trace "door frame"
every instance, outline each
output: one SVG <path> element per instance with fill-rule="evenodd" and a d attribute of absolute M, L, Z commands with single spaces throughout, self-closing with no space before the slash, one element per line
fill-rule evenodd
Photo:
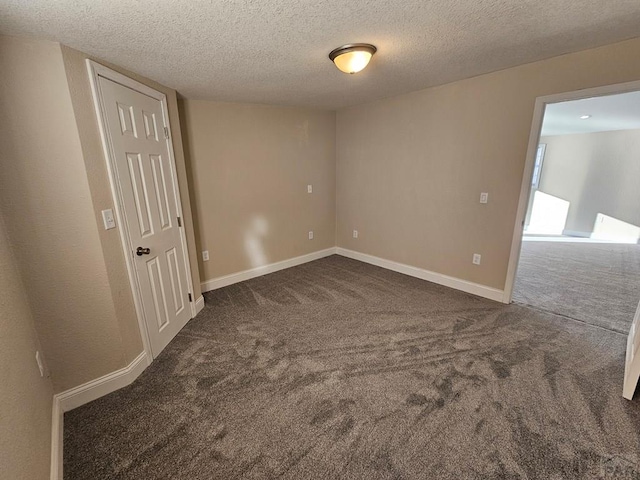
<path fill-rule="evenodd" d="M 102 77 L 157 100 L 161 102 L 163 119 L 168 131 L 166 140 L 169 154 L 169 162 L 172 178 L 176 187 L 174 193 L 178 214 L 182 220 L 182 226 L 179 227 L 187 278 L 187 284 L 191 298 L 190 304 L 191 314 L 190 318 L 194 318 L 197 313 L 187 244 L 183 211 L 179 193 L 179 187 L 167 102 L 165 94 L 102 65 L 88 58 L 86 61 L 92 93 L 108 174 L 112 196 L 115 206 L 116 220 L 124 255 L 137 318 L 144 349 L 149 364 L 154 360 L 142 299 L 138 276 L 135 268 L 134 249 L 131 243 L 124 205 L 124 199 L 116 172 L 115 155 L 113 149 L 104 106 L 104 101 L 98 77 Z"/>
<path fill-rule="evenodd" d="M 531 193 L 531 184 L 536 154 L 539 142 L 544 115 L 547 105 L 557 103 L 588 98 L 640 91 L 640 81 L 622 83 L 603 86 L 544 96 L 536 97 L 526 157 L 521 186 L 518 206 L 515 220 L 509 260 L 503 297 L 503 302 L 507 304 L 511 303 L 516 276 L 521 252 L 525 218 Z"/>

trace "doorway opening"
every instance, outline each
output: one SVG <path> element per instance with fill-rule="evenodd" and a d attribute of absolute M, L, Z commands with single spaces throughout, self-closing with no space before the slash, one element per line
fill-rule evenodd
<path fill-rule="evenodd" d="M 524 222 L 522 245 L 512 300 L 626 334 L 629 330 L 640 296 L 640 125 L 640 91 L 568 101 L 546 105 L 532 174 L 531 189 Z"/>
<path fill-rule="evenodd" d="M 564 94 L 537 98 L 515 229 L 504 300 L 526 305 L 628 336 L 624 396 L 630 399 L 640 374 L 640 356 L 634 355 L 640 348 L 640 306 L 640 174 L 640 81 Z"/>

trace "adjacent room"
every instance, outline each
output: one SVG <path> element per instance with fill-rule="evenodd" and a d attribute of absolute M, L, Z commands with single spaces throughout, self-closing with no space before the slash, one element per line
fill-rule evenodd
<path fill-rule="evenodd" d="M 640 3 L 573 0 L 564 2 L 452 1 L 185 1 L 0 0 L 0 478 L 9 480 L 262 479 L 623 479 L 640 477 L 640 404 L 635 392 L 640 374 L 640 195 Z"/>
<path fill-rule="evenodd" d="M 531 192 L 524 224 L 523 241 L 513 299 L 518 302 L 622 333 L 628 333 L 640 298 L 640 192 L 637 185 L 640 178 L 640 92 L 631 92 L 556 103 L 546 107 L 531 180 Z"/>

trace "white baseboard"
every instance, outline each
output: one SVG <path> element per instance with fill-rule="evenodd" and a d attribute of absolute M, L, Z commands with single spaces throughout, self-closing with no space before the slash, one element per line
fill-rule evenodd
<path fill-rule="evenodd" d="M 54 394 L 52 409 L 52 422 L 51 445 L 51 455 L 50 480 L 63 480 L 63 417 L 64 413 L 61 409 L 59 399 Z"/>
<path fill-rule="evenodd" d="M 227 275 L 208 280 L 201 284 L 202 291 L 205 292 L 217 289 L 257 277 L 299 265 L 315 260 L 332 255 L 336 253 L 336 248 L 332 247 L 327 249 L 296 257 L 282 261 Z"/>
<path fill-rule="evenodd" d="M 126 386 L 133 382 L 146 368 L 150 364 L 150 360 L 147 356 L 146 352 L 141 352 L 128 366 L 81 385 L 55 395 L 53 399 L 57 399 L 63 412 L 69 411 L 99 398 Z"/>
<path fill-rule="evenodd" d="M 196 315 L 204 308 L 205 304 L 204 298 L 202 294 L 196 301 L 195 303 Z"/>
<path fill-rule="evenodd" d="M 52 426 L 51 465 L 51 480 L 63 480 L 63 441 L 64 413 L 122 388 L 132 383 L 146 368 L 150 363 L 151 359 L 147 356 L 146 352 L 141 352 L 130 364 L 123 368 L 81 385 L 55 395 L 53 399 Z"/>
<path fill-rule="evenodd" d="M 499 302 L 503 302 L 504 292 L 501 290 L 460 279 L 408 265 L 395 262 L 370 255 L 338 247 L 336 253 L 340 255 L 404 274 L 425 280 L 472 294 Z"/>
<path fill-rule="evenodd" d="M 334 254 L 340 255 L 374 265 L 428 281 L 500 302 L 503 302 L 504 292 L 501 290 L 441 274 L 416 267 L 395 262 L 370 255 L 338 247 L 328 249 L 259 267 L 205 281 L 201 285 L 203 292 L 210 291 L 240 282 L 319 259 Z"/>

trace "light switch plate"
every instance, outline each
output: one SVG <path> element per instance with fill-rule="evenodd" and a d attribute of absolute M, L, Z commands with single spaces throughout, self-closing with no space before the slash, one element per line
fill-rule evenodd
<path fill-rule="evenodd" d="M 313 189 L 312 185 L 310 184 L 308 185 L 307 186 L 307 191 L 310 195 L 312 193 Z"/>
<path fill-rule="evenodd" d="M 309 241 L 310 239 L 311 241 L 314 237 L 314 235 L 313 231 L 309 231 L 308 234 Z"/>
<path fill-rule="evenodd" d="M 488 193 L 484 192 L 480 194 L 480 203 L 483 204 L 487 204 L 488 202 Z"/>
<path fill-rule="evenodd" d="M 102 210 L 102 214 L 104 225 L 105 230 L 107 230 L 112 229 L 116 227 L 116 224 L 114 216 L 113 211 L 112 209 L 105 209 L 107 210 Z"/>

